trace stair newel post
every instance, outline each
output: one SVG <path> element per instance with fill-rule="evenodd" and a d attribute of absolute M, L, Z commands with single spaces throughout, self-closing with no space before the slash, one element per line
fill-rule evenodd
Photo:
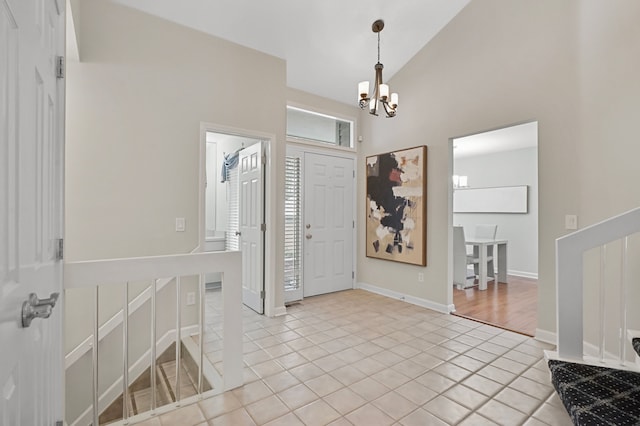
<path fill-rule="evenodd" d="M 124 286 L 123 299 L 123 321 L 122 325 L 123 329 L 122 333 L 123 337 L 123 411 L 123 424 L 128 424 L 128 420 L 129 414 L 128 410 L 129 392 L 128 387 L 129 383 L 128 366 L 129 362 L 128 357 L 128 329 L 129 307 L 128 293 L 129 291 L 129 282 L 126 282 Z"/>
<path fill-rule="evenodd" d="M 93 375 L 92 379 L 93 393 L 93 425 L 99 425 L 99 408 L 98 385 L 98 366 L 99 358 L 98 354 L 99 336 L 99 288 L 96 284 L 94 291 L 94 308 L 92 354 L 92 371 Z"/>
<path fill-rule="evenodd" d="M 606 296 L 605 286 L 606 268 L 606 245 L 602 245 L 600 248 L 600 264 L 599 287 L 599 357 L 601 362 L 604 362 L 605 358 L 605 348 L 606 340 L 605 342 L 606 306 L 605 300 Z"/>
<path fill-rule="evenodd" d="M 626 355 L 627 333 L 628 328 L 627 323 L 627 297 L 628 275 L 628 253 L 629 237 L 627 236 L 620 241 L 622 246 L 621 255 L 621 274 L 620 297 L 620 336 L 619 343 L 620 345 L 619 350 L 620 364 L 624 366 L 626 363 Z"/>
<path fill-rule="evenodd" d="M 175 357 L 176 359 L 176 373 L 175 388 L 176 406 L 180 406 L 181 395 L 180 394 L 181 372 L 181 313 L 181 277 L 177 275 L 176 280 L 176 353 Z"/>
<path fill-rule="evenodd" d="M 151 359 L 150 370 L 151 392 L 151 413 L 154 414 L 157 405 L 156 388 L 157 390 L 156 375 L 157 364 L 156 359 L 156 335 L 157 331 L 156 326 L 156 303 L 157 281 L 156 279 L 152 279 L 151 286 Z"/>
<path fill-rule="evenodd" d="M 203 345 L 204 343 L 204 327 L 205 305 L 205 293 L 204 295 L 205 278 L 204 274 L 200 273 L 199 276 L 199 307 L 200 305 L 199 314 L 199 326 L 200 330 L 199 337 L 199 358 L 198 381 L 198 394 L 201 399 L 203 391 L 203 379 L 204 371 L 203 373 L 204 361 L 203 359 L 204 355 Z"/>

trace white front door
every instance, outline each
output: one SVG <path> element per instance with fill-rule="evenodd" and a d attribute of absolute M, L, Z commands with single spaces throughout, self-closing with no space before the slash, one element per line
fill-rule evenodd
<path fill-rule="evenodd" d="M 303 291 L 305 297 L 353 288 L 353 243 L 354 221 L 353 208 L 354 186 L 354 159 L 306 152 L 304 158 L 304 238 L 304 278 Z"/>
<path fill-rule="evenodd" d="M 242 271 L 243 303 L 258 313 L 264 313 L 264 283 L 263 278 L 264 272 L 263 259 L 264 241 L 262 227 L 264 214 L 263 197 L 262 143 L 257 143 L 240 151 L 239 156 L 239 178 L 240 198 L 239 202 L 240 216 L 240 245 L 242 253 Z"/>
<path fill-rule="evenodd" d="M 62 265 L 56 258 L 56 240 L 62 237 L 63 184 L 64 80 L 57 80 L 55 72 L 56 56 L 63 53 L 65 3 L 60 0 L 0 0 L 0 425 L 52 425 L 63 416 L 62 304 L 60 299 L 48 319 L 34 319 L 29 327 L 23 327 L 21 316 L 23 302 L 34 292 L 43 300 L 55 292 L 62 293 Z"/>

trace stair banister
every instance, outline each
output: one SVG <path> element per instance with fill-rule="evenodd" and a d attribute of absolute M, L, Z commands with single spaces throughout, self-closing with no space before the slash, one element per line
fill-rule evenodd
<path fill-rule="evenodd" d="M 558 355 L 561 359 L 574 360 L 583 360 L 583 256 L 585 251 L 618 240 L 640 231 L 640 207 L 624 213 L 560 238 L 556 239 L 556 278 Z"/>

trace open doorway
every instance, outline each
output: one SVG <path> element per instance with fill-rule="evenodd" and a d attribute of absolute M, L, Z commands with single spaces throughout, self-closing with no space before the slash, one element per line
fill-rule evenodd
<path fill-rule="evenodd" d="M 453 302 L 456 314 L 528 335 L 534 335 L 537 325 L 538 227 L 538 174 L 537 155 L 538 126 L 536 121 L 481 133 L 452 139 L 452 238 L 451 251 L 453 262 Z"/>
<path fill-rule="evenodd" d="M 264 171 L 263 140 L 254 137 L 210 131 L 205 132 L 205 175 L 204 206 L 203 251 L 242 250 L 242 271 L 243 303 L 258 313 L 264 313 L 264 234 L 265 230 L 264 209 Z M 206 289 L 211 290 L 219 289 L 221 284 L 221 274 L 213 273 L 205 275 Z"/>

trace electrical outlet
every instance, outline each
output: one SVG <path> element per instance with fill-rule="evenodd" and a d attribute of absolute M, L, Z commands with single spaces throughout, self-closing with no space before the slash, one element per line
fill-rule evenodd
<path fill-rule="evenodd" d="M 195 292 L 188 292 L 187 295 L 187 303 L 186 301 L 187 306 L 195 305 L 196 301 Z"/>
<path fill-rule="evenodd" d="M 418 282 L 424 282 L 424 273 L 418 273 Z"/>
<path fill-rule="evenodd" d="M 176 232 L 184 232 L 186 228 L 186 223 L 185 218 L 176 218 L 175 221 L 175 228 Z"/>
<path fill-rule="evenodd" d="M 577 216 L 578 215 L 565 215 L 565 228 L 568 230 L 574 230 L 578 229 Z"/>

